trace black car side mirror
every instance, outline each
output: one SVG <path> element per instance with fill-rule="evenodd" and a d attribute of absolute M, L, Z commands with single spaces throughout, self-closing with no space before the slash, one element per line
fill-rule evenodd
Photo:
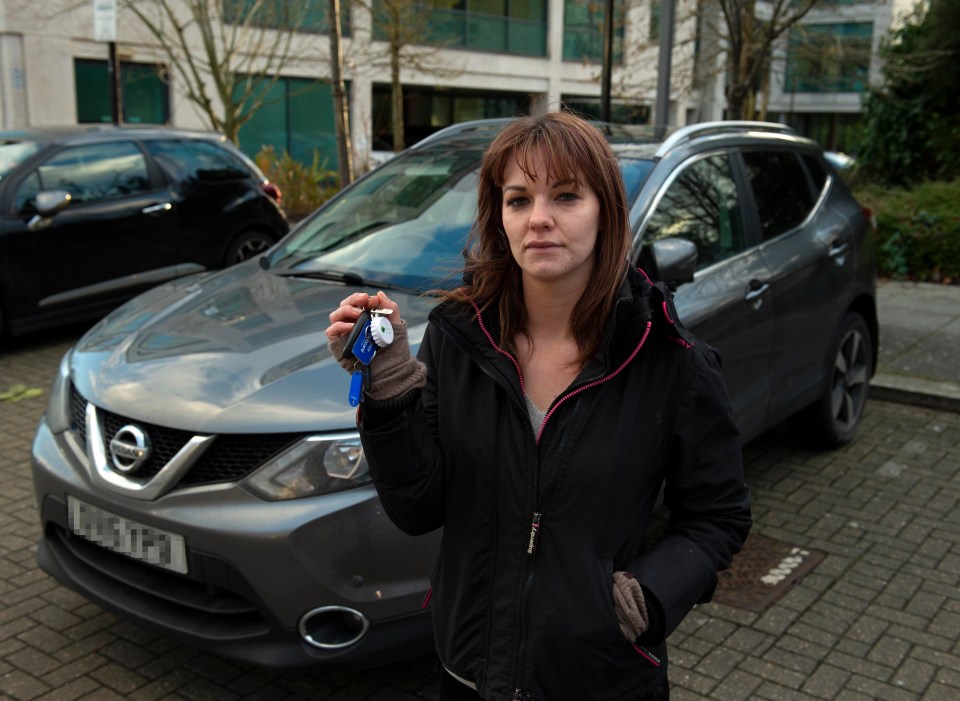
<path fill-rule="evenodd" d="M 35 198 L 35 202 L 36 214 L 32 217 L 28 223 L 28 229 L 32 231 L 36 231 L 44 228 L 49 225 L 51 216 L 52 217 L 70 204 L 72 197 L 69 192 L 62 190 L 40 191 Z"/>
<path fill-rule="evenodd" d="M 693 281 L 697 260 L 697 249 L 695 244 L 688 240 L 675 237 L 668 237 L 643 246 L 640 255 L 640 265 L 653 279 L 665 282 L 672 290 L 684 283 Z"/>

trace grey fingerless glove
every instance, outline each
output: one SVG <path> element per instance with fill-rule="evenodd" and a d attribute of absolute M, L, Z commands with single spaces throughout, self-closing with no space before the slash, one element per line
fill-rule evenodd
<path fill-rule="evenodd" d="M 648 629 L 650 621 L 644 596 L 641 586 L 632 574 L 622 571 L 614 571 L 613 576 L 613 595 L 617 619 L 621 631 L 627 641 L 632 643 Z"/>
<path fill-rule="evenodd" d="M 406 321 L 402 320 L 394 326 L 394 339 L 392 343 L 377 351 L 370 365 L 370 387 L 367 393 L 368 397 L 375 400 L 382 400 L 396 398 L 415 388 L 422 387 L 426 384 L 426 367 L 411 354 L 408 341 Z M 348 336 L 344 335 L 332 340 L 328 340 L 328 346 L 333 356 L 347 372 L 351 373 L 359 367 L 355 359 L 341 360 Z"/>

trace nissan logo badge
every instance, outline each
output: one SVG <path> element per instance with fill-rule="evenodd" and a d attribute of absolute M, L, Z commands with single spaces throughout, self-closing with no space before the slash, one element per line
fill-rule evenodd
<path fill-rule="evenodd" d="M 137 426 L 128 424 L 119 429 L 111 440 L 109 445 L 113 466 L 122 473 L 127 474 L 135 473 L 150 458 L 151 448 L 150 442 L 145 432 Z"/>

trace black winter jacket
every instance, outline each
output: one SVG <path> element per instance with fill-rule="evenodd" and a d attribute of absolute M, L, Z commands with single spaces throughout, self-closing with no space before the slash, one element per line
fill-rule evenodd
<path fill-rule="evenodd" d="M 386 512 L 400 529 L 415 535 L 444 526 L 441 549 L 431 578 L 433 619 L 438 655 L 449 671 L 475 682 L 482 699 L 502 701 L 518 698 L 541 701 L 627 701 L 655 691 L 666 674 L 665 638 L 696 603 L 710 600 L 718 575 L 740 549 L 751 524 L 738 431 L 732 419 L 717 353 L 680 326 L 668 290 L 631 271 L 604 333 L 601 353 L 551 406 L 536 439 L 531 429 L 518 362 L 501 348 L 496 317 L 450 302 L 434 308 L 419 355 L 427 368 L 427 385 L 392 401 L 364 401 L 361 436 L 371 472 Z M 662 622 L 653 645 L 630 644 L 621 634 L 614 611 L 612 573 L 629 570 L 653 598 Z M 646 537 L 653 507 L 665 479 L 664 502 L 670 512 L 667 528 L 652 545 Z"/>

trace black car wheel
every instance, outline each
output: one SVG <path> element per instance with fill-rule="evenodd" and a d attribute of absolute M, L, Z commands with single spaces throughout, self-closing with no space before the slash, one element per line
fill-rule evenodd
<path fill-rule="evenodd" d="M 245 232 L 236 237 L 227 250 L 224 262 L 225 268 L 257 256 L 269 249 L 275 242 L 275 238 L 266 232 L 254 230 Z"/>
<path fill-rule="evenodd" d="M 807 436 L 819 444 L 828 447 L 840 446 L 852 440 L 862 417 L 869 391 L 869 381 L 874 362 L 872 336 L 868 326 L 859 314 L 849 312 L 840 327 L 831 350 L 827 382 L 822 396 L 807 412 L 805 427 L 809 432 Z"/>

